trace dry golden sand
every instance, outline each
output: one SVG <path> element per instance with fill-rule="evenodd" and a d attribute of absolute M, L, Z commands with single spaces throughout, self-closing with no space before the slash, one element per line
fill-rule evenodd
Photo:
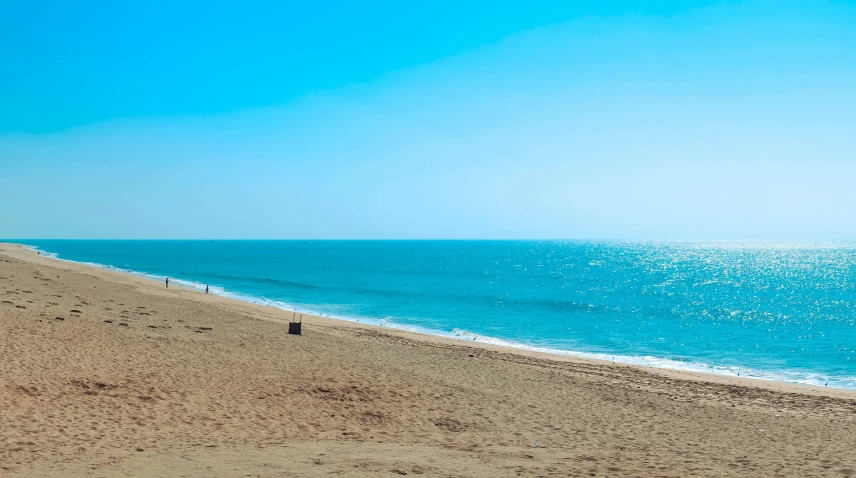
<path fill-rule="evenodd" d="M 528 476 L 852 476 L 856 470 L 856 396 L 849 392 L 661 371 L 585 360 L 559 358 L 311 317 L 301 337 L 286 335 L 287 312 L 174 288 L 135 277 L 40 257 L 20 246 L 0 246 L 0 476 L 402 476 L 508 477 Z"/>

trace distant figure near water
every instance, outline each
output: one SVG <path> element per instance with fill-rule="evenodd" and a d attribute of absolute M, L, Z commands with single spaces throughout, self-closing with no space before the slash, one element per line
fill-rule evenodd
<path fill-rule="evenodd" d="M 167 289 L 169 286 L 169 279 L 168 276 L 165 280 L 166 286 Z"/>
<path fill-rule="evenodd" d="M 205 293 L 208 294 L 209 292 L 209 287 L 210 286 L 206 285 Z"/>

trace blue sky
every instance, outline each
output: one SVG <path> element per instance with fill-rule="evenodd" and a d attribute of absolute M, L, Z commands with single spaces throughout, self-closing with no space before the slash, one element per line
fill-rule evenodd
<path fill-rule="evenodd" d="M 55 2 L 49 6 L 7 2 L 0 13 L 0 238 L 601 238 L 624 239 L 856 239 L 856 17 L 854 2 L 771 2 L 425 2 L 333 2 L 308 6 L 308 2 L 148 2 L 138 7 L 109 2 Z"/>

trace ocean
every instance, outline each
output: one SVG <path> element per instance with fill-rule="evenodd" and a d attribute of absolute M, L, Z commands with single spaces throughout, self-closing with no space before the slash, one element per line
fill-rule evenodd
<path fill-rule="evenodd" d="M 545 241 L 115 241 L 15 240 L 63 259 L 139 274 L 160 280 L 166 277 L 187 286 L 202 289 L 209 284 L 213 293 L 289 309 L 379 325 L 560 354 L 576 355 L 643 365 L 843 388 L 856 388 L 856 243 L 685 242 L 681 243 Z"/>

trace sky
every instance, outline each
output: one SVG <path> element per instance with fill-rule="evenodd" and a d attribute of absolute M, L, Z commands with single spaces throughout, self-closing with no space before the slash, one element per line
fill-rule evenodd
<path fill-rule="evenodd" d="M 0 238 L 383 239 L 856 240 L 856 1 L 714 1 L 553 2 L 523 1 L 347 2 L 199 1 L 101 2 L 0 2 Z"/>

